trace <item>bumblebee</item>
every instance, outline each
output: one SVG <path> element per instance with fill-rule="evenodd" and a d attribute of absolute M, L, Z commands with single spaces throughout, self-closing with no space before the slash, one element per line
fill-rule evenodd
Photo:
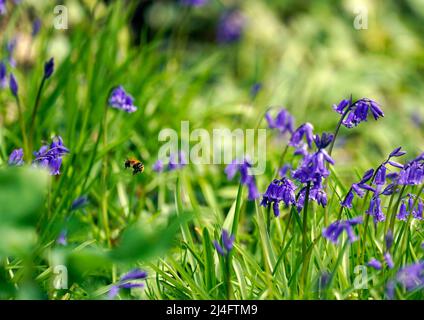
<path fill-rule="evenodd" d="M 133 169 L 133 175 L 134 175 L 140 172 L 140 173 L 144 172 L 144 164 L 140 161 L 134 158 L 130 158 L 125 161 L 125 168 L 129 168 L 132 167 Z"/>

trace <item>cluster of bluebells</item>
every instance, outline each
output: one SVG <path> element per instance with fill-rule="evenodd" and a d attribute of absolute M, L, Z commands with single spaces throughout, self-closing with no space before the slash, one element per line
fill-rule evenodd
<path fill-rule="evenodd" d="M 164 161 L 160 159 L 159 159 L 154 163 L 152 168 L 153 170 L 154 171 L 159 173 L 164 171 L 166 169 L 169 171 L 173 171 L 181 169 L 185 167 L 188 163 L 185 153 L 182 151 L 177 152 L 179 153 L 174 153 L 170 155 L 167 165 L 165 165 Z"/>
<path fill-rule="evenodd" d="M 424 152 L 417 157 L 403 166 L 399 173 L 398 179 L 397 180 L 397 184 L 402 185 L 418 185 L 424 183 Z"/>
<path fill-rule="evenodd" d="M 45 168 L 49 169 L 50 175 L 56 175 L 60 174 L 60 170 L 62 162 L 62 157 L 70 152 L 63 144 L 63 139 L 59 136 L 54 138 L 51 144 L 42 146 L 38 151 L 34 152 L 35 159 L 33 161 L 33 165 L 37 167 Z M 23 158 L 24 156 L 22 149 L 16 149 L 12 151 L 9 157 L 8 165 L 19 166 L 24 164 Z"/>
<path fill-rule="evenodd" d="M 268 187 L 262 198 L 261 205 L 267 207 L 272 204 L 274 214 L 277 218 L 280 214 L 279 203 L 283 202 L 286 207 L 296 204 L 295 194 L 296 186 L 289 178 L 284 177 L 280 179 L 274 179 Z"/>
<path fill-rule="evenodd" d="M 412 214 L 412 215 L 415 219 L 422 220 L 423 218 L 423 203 L 421 199 L 412 194 L 409 194 L 406 196 L 407 200 L 403 199 L 401 204 L 400 207 L 399 212 L 396 217 L 400 220 L 405 221 L 407 220 L 409 215 Z"/>
<path fill-rule="evenodd" d="M 254 200 L 260 197 L 259 193 L 257 189 L 255 177 L 250 173 L 252 165 L 249 159 L 245 158 L 242 161 L 234 160 L 226 167 L 225 171 L 228 180 L 232 180 L 239 171 L 241 178 L 240 183 L 248 187 L 248 200 Z"/>
<path fill-rule="evenodd" d="M 53 138 L 50 145 L 43 145 L 38 151 L 34 152 L 35 159 L 33 161 L 33 165 L 38 167 L 45 168 L 49 169 L 50 175 L 59 175 L 62 162 L 62 157 L 70 152 L 64 145 L 62 138 L 58 136 Z"/>
<path fill-rule="evenodd" d="M 328 227 L 323 229 L 322 233 L 323 237 L 329 240 L 335 244 L 338 244 L 340 235 L 345 231 L 348 237 L 348 241 L 351 243 L 355 242 L 358 239 L 353 230 L 353 226 L 363 223 L 362 215 L 354 218 L 346 220 L 332 222 Z"/>
<path fill-rule="evenodd" d="M 119 86 L 112 89 L 112 90 L 108 100 L 109 106 L 117 109 L 122 110 L 128 113 L 132 113 L 136 111 L 138 109 L 137 108 L 134 104 L 134 98 L 124 90 L 123 86 Z"/>
<path fill-rule="evenodd" d="M 402 268 L 398 271 L 394 279 L 388 282 L 387 287 L 387 295 L 389 299 L 394 299 L 395 295 L 395 289 L 398 284 L 405 288 L 409 292 L 417 290 L 424 290 L 424 260 L 422 260 Z"/>
<path fill-rule="evenodd" d="M 144 271 L 140 269 L 137 268 L 130 271 L 122 276 L 121 277 L 118 283 L 114 284 L 110 290 L 108 295 L 109 299 L 114 299 L 121 289 L 143 288 L 144 287 L 144 283 L 136 282 L 133 281 L 145 280 L 147 277 L 147 273 Z"/>
<path fill-rule="evenodd" d="M 291 135 L 288 145 L 295 148 L 294 155 L 299 155 L 302 157 L 296 170 L 291 171 L 291 164 L 285 164 L 279 171 L 282 180 L 275 179 L 271 182 L 263 196 L 261 204 L 267 207 L 272 205 L 275 216 L 279 216 L 279 203 L 283 201 L 286 207 L 290 205 L 295 205 L 299 213 L 303 209 L 307 194 L 309 199 L 315 201 L 324 208 L 327 204 L 327 196 L 323 186 L 323 182 L 329 175 L 328 165 L 334 165 L 334 161 L 325 149 L 332 142 L 333 138 L 332 134 L 323 133 L 321 136 L 313 134 L 313 125 L 307 122 L 301 125 L 295 130 L 293 130 L 294 118 L 283 108 L 274 119 L 267 113 L 265 117 L 270 128 L 279 130 L 282 134 L 288 131 Z M 296 196 L 294 192 L 297 188 L 294 182 L 287 177 L 289 172 L 296 181 L 302 185 Z M 311 152 L 311 150 L 315 144 L 316 150 Z"/>
<path fill-rule="evenodd" d="M 230 235 L 227 230 L 223 229 L 222 231 L 221 238 L 221 244 L 216 240 L 213 241 L 214 246 L 218 253 L 222 256 L 227 256 L 231 251 L 232 250 L 235 238 L 234 235 Z"/>
<path fill-rule="evenodd" d="M 372 196 L 366 213 L 372 216 L 375 223 L 381 222 L 386 219 L 382 209 L 382 204 L 381 195 L 388 196 L 395 192 L 396 184 L 395 182 L 398 178 L 398 173 L 394 172 L 388 174 L 387 171 L 389 170 L 388 165 L 394 168 L 403 168 L 403 165 L 391 159 L 403 156 L 407 152 L 403 151 L 398 147 L 391 152 L 388 157 L 376 170 L 372 169 L 367 171 L 359 182 L 352 185 L 344 199 L 341 203 L 342 207 L 348 208 L 352 208 L 352 203 L 355 194 L 361 198 L 364 196 L 365 190 L 371 192 Z M 388 179 L 393 181 L 391 183 L 387 183 Z"/>
<path fill-rule="evenodd" d="M 385 115 L 377 103 L 373 100 L 366 98 L 362 98 L 352 103 L 352 98 L 348 99 L 344 99 L 339 102 L 339 104 L 333 106 L 335 111 L 340 114 L 344 116 L 342 123 L 345 127 L 350 128 L 357 126 L 361 122 L 367 121 L 369 114 L 371 114 L 375 120 Z"/>

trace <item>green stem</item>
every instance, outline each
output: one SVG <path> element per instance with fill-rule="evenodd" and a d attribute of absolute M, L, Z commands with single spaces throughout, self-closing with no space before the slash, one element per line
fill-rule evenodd
<path fill-rule="evenodd" d="M 306 187 L 305 197 L 305 201 L 303 211 L 303 225 L 302 244 L 302 251 L 303 259 L 305 259 L 307 246 L 307 237 L 308 239 L 307 232 L 307 221 L 308 209 L 309 199 L 310 187 L 311 183 L 309 181 Z"/>
<path fill-rule="evenodd" d="M 25 128 L 23 113 L 19 97 L 17 96 L 15 96 L 18 112 L 18 120 L 20 124 L 22 137 L 23 141 L 24 157 L 26 161 L 30 161 L 30 149 L 28 145 L 28 140 Z"/>
<path fill-rule="evenodd" d="M 33 134 L 34 136 L 34 131 L 35 123 L 37 112 L 38 111 L 41 99 L 41 95 L 46 79 L 44 76 L 39 87 L 35 101 L 35 102 L 32 113 L 30 122 L 29 137 L 29 148 L 32 149 L 33 147 L 33 143 L 34 139 Z"/>
<path fill-rule="evenodd" d="M 103 189 L 102 202 L 102 220 L 106 238 L 109 247 L 111 247 L 111 243 L 109 226 L 108 211 L 108 193 L 107 180 L 108 158 L 108 153 L 106 152 L 103 159 L 102 168 L 102 183 Z M 107 112 L 108 108 L 106 105 L 105 109 L 102 122 L 103 132 L 102 139 L 103 137 L 103 148 L 106 149 L 107 147 Z"/>
<path fill-rule="evenodd" d="M 235 236 L 233 237 L 236 238 L 237 234 L 238 226 L 240 218 L 240 215 L 242 200 L 243 186 L 240 182 L 239 186 L 237 196 L 235 209 L 234 218 L 232 226 L 231 234 Z"/>

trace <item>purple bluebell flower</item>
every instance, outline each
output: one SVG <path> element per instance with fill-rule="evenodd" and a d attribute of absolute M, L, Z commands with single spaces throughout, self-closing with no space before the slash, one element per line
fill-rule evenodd
<path fill-rule="evenodd" d="M 7 42 L 6 49 L 8 53 L 8 61 L 11 67 L 16 67 L 16 62 L 14 58 L 13 57 L 14 53 L 17 43 L 17 38 L 15 37 L 13 38 Z"/>
<path fill-rule="evenodd" d="M 393 269 L 394 267 L 394 262 L 390 253 L 388 252 L 387 251 L 384 255 L 384 259 L 388 267 L 388 268 Z"/>
<path fill-rule="evenodd" d="M 23 149 L 21 148 L 19 149 L 17 149 L 13 150 L 9 157 L 8 164 L 12 166 L 21 166 L 24 164 L 23 157 Z"/>
<path fill-rule="evenodd" d="M 340 236 L 344 230 L 347 233 L 349 241 L 351 243 L 357 240 L 357 238 L 353 230 L 353 226 L 358 225 L 356 224 L 361 224 L 363 220 L 361 215 L 352 219 L 348 220 L 336 221 L 331 224 L 326 228 L 323 229 L 322 235 L 329 240 L 335 244 L 337 244 Z"/>
<path fill-rule="evenodd" d="M 221 237 L 222 245 L 216 240 L 215 239 L 213 243 L 217 251 L 220 255 L 224 256 L 228 255 L 231 251 L 233 247 L 233 244 L 235 239 L 234 235 L 230 235 L 227 230 L 223 229 Z"/>
<path fill-rule="evenodd" d="M 381 262 L 374 258 L 371 258 L 367 264 L 369 266 L 377 270 L 381 270 L 382 269 L 382 265 Z"/>
<path fill-rule="evenodd" d="M 88 204 L 88 197 L 85 195 L 79 197 L 72 202 L 70 210 L 72 211 L 77 210 L 81 208 L 82 208 Z"/>
<path fill-rule="evenodd" d="M 154 164 L 152 168 L 153 170 L 154 171 L 159 173 L 163 171 L 164 167 L 163 161 L 161 160 L 157 160 Z"/>
<path fill-rule="evenodd" d="M 252 85 L 250 89 L 250 95 L 252 98 L 253 100 L 256 97 L 262 88 L 262 84 L 260 83 L 256 83 Z"/>
<path fill-rule="evenodd" d="M 239 9 L 231 9 L 224 12 L 221 16 L 218 24 L 217 33 L 217 41 L 220 43 L 233 43 L 239 41 L 243 33 L 244 28 L 246 23 L 246 19 Z"/>
<path fill-rule="evenodd" d="M 281 134 L 283 134 L 287 132 L 292 133 L 293 133 L 294 119 L 292 115 L 285 109 L 281 109 L 278 113 L 274 120 L 268 112 L 267 112 L 265 116 L 266 119 L 270 128 L 279 130 Z"/>
<path fill-rule="evenodd" d="M 6 0 L 0 0 L 0 15 L 5 15 L 7 12 L 6 4 Z"/>
<path fill-rule="evenodd" d="M 395 149 L 389 154 L 389 158 L 394 157 L 398 157 L 402 156 L 406 154 L 406 151 L 402 151 L 401 148 L 402 147 L 399 147 Z"/>
<path fill-rule="evenodd" d="M 168 170 L 172 171 L 175 170 L 181 169 L 187 165 L 188 163 L 185 153 L 182 151 L 181 151 L 177 153 L 179 154 L 171 154 L 168 165 Z"/>
<path fill-rule="evenodd" d="M 143 288 L 145 283 L 135 282 L 132 281 L 142 280 L 145 280 L 147 277 L 147 272 L 144 271 L 140 269 L 136 268 L 123 275 L 118 282 L 119 283 L 114 284 L 109 291 L 108 296 L 109 299 L 114 299 L 121 289 Z"/>
<path fill-rule="evenodd" d="M 392 247 L 394 239 L 393 232 L 389 229 L 386 235 L 385 236 L 385 240 L 386 248 L 388 251 Z"/>
<path fill-rule="evenodd" d="M 134 100 L 132 96 L 126 93 L 123 87 L 121 86 L 117 86 L 119 87 L 114 88 L 111 93 L 108 102 L 110 107 L 122 110 L 128 113 L 132 113 L 136 111 L 137 107 L 133 104 Z"/>
<path fill-rule="evenodd" d="M 284 177 L 289 173 L 291 169 L 291 165 L 289 164 L 284 164 L 283 167 L 281 167 L 279 171 L 279 175 L 282 177 Z"/>
<path fill-rule="evenodd" d="M 33 162 L 34 165 L 43 168 L 48 168 L 51 175 L 56 175 L 60 174 L 60 169 L 62 162 L 62 157 L 70 152 L 63 144 L 62 137 L 58 136 L 52 139 L 52 143 L 48 146 L 45 145 L 40 148 L 38 152 L 34 152 L 35 158 Z"/>
<path fill-rule="evenodd" d="M 405 267 L 400 269 L 396 276 L 396 281 L 402 285 L 407 291 L 411 291 L 424 288 L 424 261 L 421 261 Z"/>
<path fill-rule="evenodd" d="M 334 161 L 326 151 L 324 148 L 331 142 L 333 136 L 324 133 L 321 138 L 318 136 L 313 137 L 318 150 L 315 154 L 306 155 L 298 169 L 293 173 L 293 177 L 303 183 L 312 182 L 316 184 L 320 183 L 322 179 L 328 177 L 330 172 L 327 168 L 326 163 L 334 165 Z"/>
<path fill-rule="evenodd" d="M 181 0 L 181 3 L 184 5 L 188 6 L 199 7 L 204 5 L 210 0 Z"/>
<path fill-rule="evenodd" d="M 56 241 L 56 243 L 60 245 L 65 246 L 68 244 L 67 237 L 67 230 L 65 229 L 61 231 Z"/>
<path fill-rule="evenodd" d="M 402 221 L 406 221 L 410 213 L 413 217 L 418 220 L 422 220 L 423 218 L 423 203 L 421 199 L 417 199 L 416 207 L 414 204 L 415 200 L 413 199 L 417 196 L 408 193 L 407 198 L 408 198 L 407 205 L 403 200 L 400 206 L 399 212 L 396 217 L 397 219 Z"/>
<path fill-rule="evenodd" d="M 362 98 L 352 103 L 351 99 L 344 99 L 337 105 L 333 105 L 333 109 L 340 114 L 344 114 L 347 113 L 346 117 L 343 119 L 342 123 L 345 127 L 350 128 L 357 126 L 360 122 L 366 121 L 370 112 L 376 121 L 379 118 L 385 116 L 379 105 L 374 101 L 370 99 L 366 98 Z"/>
<path fill-rule="evenodd" d="M 14 75 L 11 73 L 10 75 L 9 86 L 12 93 L 16 98 L 18 97 L 18 93 L 19 87 L 16 79 Z"/>
<path fill-rule="evenodd" d="M 314 139 L 313 132 L 313 128 L 312 124 L 308 123 L 304 123 L 294 131 L 292 135 L 290 140 L 289 145 L 294 147 L 298 147 L 302 146 L 302 140 L 304 136 L 305 138 L 309 148 L 312 148 L 312 143 Z"/>
<path fill-rule="evenodd" d="M 256 185 L 256 181 L 254 177 L 250 172 L 252 165 L 248 158 L 246 158 L 241 161 L 236 159 L 231 162 L 225 169 L 225 171 L 228 180 L 232 180 L 238 171 L 241 177 L 240 183 L 248 187 L 248 199 L 253 200 L 257 199 L 260 195 L 257 189 Z"/>
<path fill-rule="evenodd" d="M 290 205 L 294 205 L 296 200 L 295 197 L 295 192 L 296 187 L 294 183 L 289 179 L 284 177 L 280 179 L 274 179 L 268 187 L 266 191 L 263 195 L 261 203 L 262 206 L 269 207 L 272 203 L 273 207 L 274 214 L 277 218 L 280 214 L 279 207 L 279 203 L 282 202 L 284 203 L 286 207 Z"/>
<path fill-rule="evenodd" d="M 120 279 L 121 282 L 135 280 L 146 279 L 147 277 L 147 272 L 138 268 L 136 268 L 123 275 Z"/>
<path fill-rule="evenodd" d="M 42 23 L 40 19 L 38 18 L 36 19 L 35 19 L 32 25 L 32 31 L 31 33 L 32 37 L 36 37 L 40 31 Z"/>
<path fill-rule="evenodd" d="M 5 88 L 7 85 L 7 69 L 5 63 L 1 62 L 0 63 L 0 88 Z"/>
<path fill-rule="evenodd" d="M 327 196 L 325 191 L 323 187 L 322 186 L 321 181 L 317 183 L 312 185 L 309 192 L 309 200 L 315 201 L 316 202 L 324 208 L 327 204 Z M 306 196 L 306 188 L 308 187 L 303 187 L 299 192 L 297 197 L 296 206 L 298 212 L 300 213 L 304 207 L 305 200 Z"/>
<path fill-rule="evenodd" d="M 384 185 L 386 182 L 386 176 L 387 168 L 383 165 L 381 165 L 377 170 L 375 175 L 374 182 L 377 185 Z"/>
<path fill-rule="evenodd" d="M 382 208 L 380 194 L 377 190 L 371 199 L 369 207 L 366 213 L 372 216 L 373 216 L 375 224 L 376 223 L 381 222 L 385 220 L 386 218 L 382 210 Z"/>
<path fill-rule="evenodd" d="M 44 68 L 44 77 L 45 79 L 49 79 L 53 73 L 54 69 L 54 58 L 51 58 L 45 63 Z"/>
<path fill-rule="evenodd" d="M 398 184 L 403 185 L 418 185 L 424 182 L 424 152 L 421 155 L 404 165 L 403 169 L 399 173 Z"/>

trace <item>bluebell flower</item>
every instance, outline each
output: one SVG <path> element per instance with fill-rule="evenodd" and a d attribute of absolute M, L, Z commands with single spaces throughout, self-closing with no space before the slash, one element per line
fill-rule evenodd
<path fill-rule="evenodd" d="M 386 165 L 381 165 L 377 170 L 375 175 L 374 182 L 377 185 L 384 185 L 386 182 L 386 174 L 387 168 L 384 166 Z"/>
<path fill-rule="evenodd" d="M 319 136 L 315 136 L 314 140 L 317 147 L 318 151 L 312 154 L 309 154 L 305 156 L 298 169 L 293 172 L 293 178 L 294 178 L 303 183 L 314 182 L 315 184 L 319 184 L 323 178 L 327 178 L 330 172 L 327 168 L 326 163 L 334 165 L 334 161 L 326 151 L 324 148 L 331 142 L 333 136 L 331 135 L 323 134 L 321 138 Z"/>
<path fill-rule="evenodd" d="M 369 266 L 377 270 L 381 270 L 382 269 L 382 265 L 381 262 L 374 258 L 371 258 L 367 264 Z"/>
<path fill-rule="evenodd" d="M 3 15 L 7 13 L 6 2 L 6 0 L 0 0 L 0 15 Z"/>
<path fill-rule="evenodd" d="M 184 5 L 188 6 L 199 7 L 204 5 L 210 0 L 181 0 L 181 3 Z"/>
<path fill-rule="evenodd" d="M 60 245 L 65 246 L 68 244 L 67 237 L 67 230 L 65 229 L 61 231 L 56 241 L 56 243 Z"/>
<path fill-rule="evenodd" d="M 80 209 L 87 205 L 89 201 L 88 202 L 88 197 L 85 195 L 79 197 L 72 202 L 70 210 L 72 211 Z"/>
<path fill-rule="evenodd" d="M 386 218 L 382 210 L 381 200 L 380 195 L 381 194 L 377 189 L 376 191 L 371 199 L 369 207 L 366 213 L 372 216 L 373 216 L 375 224 L 376 223 L 381 222 L 385 220 Z"/>
<path fill-rule="evenodd" d="M 396 276 L 396 282 L 400 284 L 408 291 L 413 291 L 417 289 L 424 289 L 424 261 L 419 261 L 419 262 L 406 266 L 399 270 Z"/>
<path fill-rule="evenodd" d="M 290 174 L 291 166 L 290 164 L 284 164 L 279 170 L 279 174 L 281 177 L 285 177 L 289 172 Z"/>
<path fill-rule="evenodd" d="M 22 147 L 21 149 L 17 149 L 13 150 L 9 157 L 8 164 L 14 166 L 21 166 L 24 164 L 23 157 L 24 156 Z"/>
<path fill-rule="evenodd" d="M 386 248 L 388 251 L 392 247 L 394 239 L 393 232 L 389 229 L 386 235 L 385 236 L 385 242 Z"/>
<path fill-rule="evenodd" d="M 302 140 L 304 136 L 306 140 L 307 145 L 308 143 L 309 148 L 312 148 L 312 144 L 314 139 L 313 132 L 313 128 L 312 124 L 308 123 L 304 123 L 294 131 L 292 135 L 290 140 L 289 145 L 294 147 L 298 147 L 302 146 L 303 143 Z"/>
<path fill-rule="evenodd" d="M 136 112 L 137 108 L 134 104 L 134 100 L 132 96 L 126 93 L 123 87 L 121 86 L 117 86 L 119 87 L 114 88 L 111 93 L 108 101 L 109 105 L 113 108 L 119 109 L 129 113 Z"/>
<path fill-rule="evenodd" d="M 0 88 L 5 88 L 7 85 L 7 69 L 5 63 L 1 62 L 0 63 Z"/>
<path fill-rule="evenodd" d="M 396 217 L 398 220 L 405 221 L 407 220 L 409 215 L 412 214 L 413 217 L 418 220 L 422 220 L 423 218 L 423 203 L 421 199 L 418 199 L 417 202 L 416 206 L 414 208 L 415 197 L 417 196 L 410 194 L 407 195 L 408 200 L 406 205 L 404 199 L 402 202 L 400 206 L 399 212 Z"/>
<path fill-rule="evenodd" d="M 161 160 L 157 160 L 154 164 L 152 168 L 153 170 L 154 171 L 159 173 L 163 171 L 164 167 L 163 161 Z"/>
<path fill-rule="evenodd" d="M 262 88 L 262 84 L 260 83 L 256 83 L 252 85 L 250 89 L 250 95 L 253 100 L 258 94 Z"/>
<path fill-rule="evenodd" d="M 9 86 L 12 93 L 17 99 L 18 96 L 18 91 L 19 89 L 17 81 L 14 75 L 11 73 L 10 75 Z"/>
<path fill-rule="evenodd" d="M 54 58 L 51 58 L 45 63 L 44 68 L 44 77 L 45 79 L 49 79 L 53 73 L 54 69 Z"/>
<path fill-rule="evenodd" d="M 32 25 L 32 31 L 31 33 L 32 37 L 36 37 L 40 31 L 42 23 L 40 19 L 36 18 L 38 19 L 35 19 Z"/>
<path fill-rule="evenodd" d="M 294 183 L 289 179 L 284 177 L 280 179 L 274 179 L 268 187 L 266 191 L 263 195 L 261 203 L 262 206 L 269 207 L 272 203 L 273 207 L 274 214 L 277 218 L 280 214 L 279 207 L 279 203 L 282 202 L 284 203 L 286 207 L 290 205 L 294 205 L 296 201 L 295 196 L 295 192 L 296 187 Z"/>
<path fill-rule="evenodd" d="M 292 115 L 285 109 L 281 109 L 276 116 L 274 120 L 268 111 L 265 116 L 265 117 L 268 123 L 269 128 L 273 129 L 277 129 L 282 134 L 287 133 L 285 132 L 293 133 L 294 119 Z"/>
<path fill-rule="evenodd" d="M 340 101 L 338 105 L 333 105 L 333 109 L 340 114 L 344 114 L 347 113 L 345 117 L 342 122 L 345 127 L 350 128 L 357 126 L 361 122 L 367 121 L 368 115 L 371 114 L 376 121 L 379 118 L 384 116 L 384 113 L 376 102 L 370 99 L 366 98 L 362 98 L 353 103 L 351 99 L 344 99 Z"/>
<path fill-rule="evenodd" d="M 220 255 L 224 256 L 228 255 L 231 251 L 233 247 L 234 239 L 235 241 L 234 235 L 229 235 L 228 231 L 224 229 L 222 231 L 221 237 L 222 245 L 216 240 L 215 239 L 213 243 L 217 251 Z"/>
<path fill-rule="evenodd" d="M 136 268 L 123 275 L 118 282 L 119 283 L 114 284 L 109 291 L 108 296 L 109 299 L 114 299 L 121 289 L 143 288 L 144 287 L 144 283 L 136 282 L 132 282 L 134 281 L 145 280 L 147 277 L 147 272 L 144 271 L 140 269 Z"/>
<path fill-rule="evenodd" d="M 424 182 L 424 152 L 421 155 L 404 165 L 402 169 L 399 173 L 399 177 L 397 183 L 401 185 L 418 185 Z"/>
<path fill-rule="evenodd" d="M 238 171 L 241 177 L 240 183 L 248 187 L 248 199 L 253 200 L 257 199 L 260 195 L 257 189 L 256 185 L 256 181 L 254 177 L 250 172 L 252 165 L 249 160 L 246 158 L 241 161 L 235 159 L 225 168 L 225 172 L 228 180 L 232 180 Z"/>
<path fill-rule="evenodd" d="M 327 239 L 336 244 L 339 242 L 339 238 L 343 231 L 347 232 L 348 239 L 351 243 L 357 240 L 357 238 L 353 230 L 353 226 L 358 225 L 356 224 L 361 224 L 363 220 L 361 215 L 352 219 L 348 220 L 336 221 L 331 224 L 326 228 L 323 229 L 322 235 Z"/>
<path fill-rule="evenodd" d="M 168 165 L 168 170 L 172 171 L 175 170 L 181 169 L 187 165 L 188 163 L 185 153 L 182 151 L 181 151 L 177 153 L 179 154 L 171 154 L 170 157 Z"/>
<path fill-rule="evenodd" d="M 393 269 L 394 267 L 394 263 L 392 257 L 389 252 L 386 252 L 384 255 L 384 259 L 388 267 L 388 268 Z"/>
<path fill-rule="evenodd" d="M 319 182 L 312 185 L 309 192 L 309 200 L 315 201 L 316 202 L 324 208 L 327 204 L 327 196 L 325 191 L 323 187 L 322 186 L 321 182 Z M 308 187 L 303 187 L 299 192 L 297 196 L 296 207 L 298 212 L 300 213 L 304 207 L 305 200 L 306 196 L 306 188 Z"/>
<path fill-rule="evenodd" d="M 244 28 L 246 23 L 246 20 L 240 10 L 236 9 L 231 9 L 224 12 L 221 16 L 218 23 L 217 34 L 217 41 L 220 43 L 233 43 L 239 41 L 243 33 Z"/>
<path fill-rule="evenodd" d="M 11 66 L 14 67 L 16 66 L 16 62 L 13 56 L 17 43 L 17 39 L 18 38 L 14 37 L 12 39 L 7 42 L 6 49 L 8 53 L 8 61 Z"/>
<path fill-rule="evenodd" d="M 51 175 L 56 175 L 60 174 L 60 170 L 62 162 L 62 157 L 70 152 L 63 144 L 62 137 L 58 136 L 53 138 L 52 142 L 49 146 L 45 145 L 40 148 L 38 152 L 34 152 L 35 159 L 33 161 L 33 165 L 43 168 L 48 168 Z"/>

